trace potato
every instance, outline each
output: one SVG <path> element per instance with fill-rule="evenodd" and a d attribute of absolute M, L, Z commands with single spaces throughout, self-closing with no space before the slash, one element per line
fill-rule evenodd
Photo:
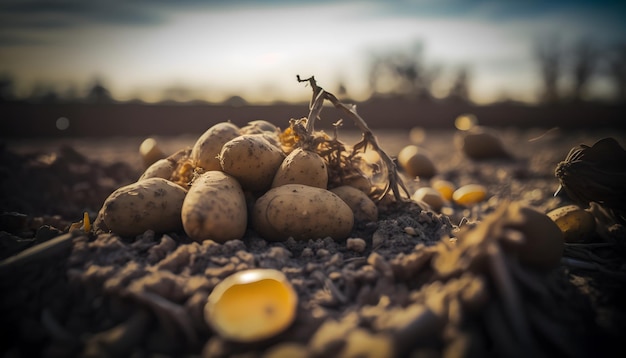
<path fill-rule="evenodd" d="M 467 184 L 462 186 L 454 191 L 452 197 L 453 201 L 459 205 L 469 207 L 478 203 L 486 199 L 487 197 L 487 188 L 480 184 Z"/>
<path fill-rule="evenodd" d="M 547 214 L 556 224 L 563 233 L 565 242 L 571 243 L 576 242 L 583 242 L 595 232 L 596 224 L 594 216 L 588 211 L 574 204 L 570 204 L 554 209 Z"/>
<path fill-rule="evenodd" d="M 438 172 L 428 153 L 424 149 L 414 145 L 407 145 L 398 154 L 397 160 L 401 168 L 411 177 L 416 177 L 431 178 Z"/>
<path fill-rule="evenodd" d="M 239 136 L 239 128 L 235 125 L 229 122 L 221 122 L 211 127 L 203 134 L 199 137 L 192 149 L 190 156 L 190 158 L 194 166 L 202 168 L 207 171 L 212 170 L 221 170 L 219 159 L 217 158 L 224 144 L 229 141 Z"/>
<path fill-rule="evenodd" d="M 343 184 L 351 186 L 356 188 L 362 191 L 366 194 L 370 193 L 372 189 L 372 185 L 370 179 L 363 175 L 353 175 L 347 178 L 343 178 Z"/>
<path fill-rule="evenodd" d="M 564 250 L 564 238 L 558 226 L 545 214 L 532 207 L 514 202 L 507 207 L 507 219 L 510 223 L 505 227 L 520 231 L 524 234 L 524 238 L 522 242 L 514 245 L 505 241 L 502 242 L 506 247 L 512 249 L 523 263 L 540 270 L 549 270 L 558 266 Z"/>
<path fill-rule="evenodd" d="M 306 150 L 302 148 L 296 148 L 284 159 L 273 178 L 272 187 L 277 187 L 286 184 L 301 184 L 326 189 L 328 184 L 328 169 L 325 161 L 321 156 L 314 152 Z"/>
<path fill-rule="evenodd" d="M 102 218 L 106 228 L 121 236 L 132 236 L 141 234 L 149 229 L 159 232 L 174 231 L 181 228 L 181 210 L 186 193 L 182 187 L 162 178 L 148 178 L 115 190 L 105 201 L 101 210 Z"/>
<path fill-rule="evenodd" d="M 260 135 L 242 135 L 231 140 L 224 145 L 219 155 L 219 161 L 221 166 L 221 170 L 235 178 L 241 185 L 244 190 L 248 190 L 254 192 L 264 191 L 270 188 L 273 179 L 277 170 L 285 157 L 282 151 L 273 145 Z"/>
<path fill-rule="evenodd" d="M 499 137 L 492 133 L 487 131 L 483 128 L 478 127 L 467 132 L 463 132 L 455 137 L 455 143 L 469 159 L 480 160 L 502 158 L 510 158 L 511 156 L 505 149 L 503 144 Z"/>
<path fill-rule="evenodd" d="M 281 149 L 280 137 L 279 139 L 280 130 L 273 124 L 267 121 L 263 120 L 255 120 L 248 122 L 248 124 L 240 129 L 240 134 L 257 134 L 261 135 L 271 143 Z"/>
<path fill-rule="evenodd" d="M 241 134 L 259 134 L 267 132 L 270 133 L 279 133 L 279 129 L 273 124 L 267 121 L 263 120 L 255 120 L 250 122 L 245 126 L 240 129 Z"/>
<path fill-rule="evenodd" d="M 138 181 L 156 177 L 159 178 L 167 179 L 169 180 L 176 167 L 176 163 L 171 160 L 166 158 L 158 160 L 148 167 L 140 177 Z"/>
<path fill-rule="evenodd" d="M 417 189 L 411 197 L 412 200 L 425 203 L 430 206 L 431 209 L 437 212 L 441 212 L 441 210 L 445 204 L 445 200 L 440 192 L 430 187 L 422 187 Z"/>
<path fill-rule="evenodd" d="M 166 157 L 166 156 L 160 148 L 155 138 L 146 138 L 141 144 L 139 150 L 141 156 L 144 164 L 144 167 L 147 168 L 151 165 L 157 161 Z"/>
<path fill-rule="evenodd" d="M 330 191 L 340 197 L 351 209 L 354 215 L 355 220 L 360 221 L 367 221 L 372 222 L 378 220 L 378 209 L 376 205 L 367 194 L 357 188 L 347 185 L 342 186 L 331 189 Z"/>
<path fill-rule="evenodd" d="M 268 240 L 280 241 L 292 237 L 297 240 L 304 240 L 328 237 L 338 240 L 347 238 L 351 231 L 354 223 L 354 216 L 349 206 L 335 194 L 325 189 L 298 184 L 287 184 L 271 189 L 259 198 L 254 205 L 252 221 L 253 228 L 264 238 Z"/>
<path fill-rule="evenodd" d="M 182 222 L 184 230 L 190 238 L 196 241 L 212 240 L 219 243 L 235 239 L 240 239 L 244 236 L 247 224 L 247 214 L 246 201 L 243 190 L 236 179 L 220 171 L 209 171 L 204 173 L 194 181 L 182 205 Z"/>

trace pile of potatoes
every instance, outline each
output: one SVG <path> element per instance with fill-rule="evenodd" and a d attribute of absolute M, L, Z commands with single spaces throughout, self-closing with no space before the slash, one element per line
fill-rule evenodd
<path fill-rule="evenodd" d="M 183 230 L 194 241 L 212 240 L 221 243 L 235 239 L 241 239 L 249 227 L 267 240 L 278 241 L 292 237 L 297 240 L 304 240 L 329 237 L 339 240 L 347 238 L 352 230 L 355 220 L 378 220 L 378 208 L 369 195 L 371 187 L 363 186 L 363 180 L 356 186 L 345 185 L 330 187 L 329 170 L 327 161 L 316 152 L 297 145 L 282 145 L 280 129 L 266 121 L 258 120 L 240 128 L 229 122 L 221 122 L 211 127 L 199 137 L 193 147 L 181 150 L 166 158 L 149 158 L 150 148 L 141 148 L 146 165 L 150 164 L 137 182 L 117 189 L 106 199 L 95 223 L 96 228 L 125 236 L 136 236 L 148 230 L 159 232 Z"/>

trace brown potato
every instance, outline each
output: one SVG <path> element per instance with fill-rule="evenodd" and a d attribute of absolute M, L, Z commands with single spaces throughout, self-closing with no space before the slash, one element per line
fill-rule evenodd
<path fill-rule="evenodd" d="M 191 151 L 190 158 L 194 166 L 202 168 L 207 171 L 212 170 L 221 170 L 220 163 L 218 157 L 225 143 L 239 136 L 239 128 L 235 125 L 229 122 L 220 122 L 211 127 L 199 137 Z"/>
<path fill-rule="evenodd" d="M 595 232 L 596 224 L 594 216 L 588 211 L 574 204 L 559 207 L 546 214 L 553 220 L 563 233 L 565 242 L 583 242 Z"/>
<path fill-rule="evenodd" d="M 554 268 L 559 264 L 564 248 L 564 239 L 560 229 L 548 216 L 534 208 L 515 202 L 509 205 L 507 212 L 507 216 L 509 223 L 507 227 L 520 231 L 524 236 L 523 242 L 513 245 L 507 244 L 516 254 L 523 263 L 540 270 L 548 270 Z"/>
<path fill-rule="evenodd" d="M 148 230 L 153 230 L 157 232 L 174 231 L 181 228 L 181 210 L 186 193 L 182 187 L 162 178 L 149 178 L 117 189 L 106 199 L 101 210 L 101 216 L 106 228 L 122 236 L 133 236 L 141 234 Z"/>
<path fill-rule="evenodd" d="M 399 152 L 397 159 L 400 166 L 410 177 L 431 178 L 438 172 L 428 153 L 424 149 L 414 145 L 408 145 Z"/>
<path fill-rule="evenodd" d="M 138 181 L 156 177 L 159 178 L 167 179 L 169 180 L 176 167 L 176 163 L 168 158 L 158 160 L 148 167 L 140 177 Z"/>
<path fill-rule="evenodd" d="M 257 200 L 254 206 L 252 221 L 253 227 L 262 237 L 268 240 L 280 241 L 292 237 L 297 240 L 304 240 L 328 237 L 338 240 L 347 238 L 352 229 L 354 222 L 354 214 L 348 205 L 334 193 L 324 189 L 298 184 L 287 184 L 271 189 Z"/>
<path fill-rule="evenodd" d="M 212 240 L 221 243 L 235 239 L 241 239 L 245 233 L 247 222 L 247 211 L 244 193 L 239 183 L 232 177 L 220 171 L 209 171 L 204 173 L 194 181 L 182 205 L 182 210 L 181 214 L 183 227 L 188 236 L 196 241 Z"/>
<path fill-rule="evenodd" d="M 325 160 L 317 153 L 300 148 L 296 148 L 282 162 L 275 175 L 271 186 L 275 187 L 287 184 L 301 184 L 326 189 L 328 184 L 328 169 Z"/>
<path fill-rule="evenodd" d="M 224 145 L 219 155 L 219 160 L 221 168 L 224 172 L 234 177 L 241 185 L 243 189 L 255 192 L 265 191 L 270 187 L 277 170 L 285 157 L 283 152 L 260 135 L 241 135 L 231 140 Z"/>
<path fill-rule="evenodd" d="M 510 158 L 511 156 L 505 149 L 503 144 L 499 137 L 483 128 L 477 127 L 469 131 L 460 133 L 455 138 L 456 145 L 458 146 L 467 157 L 476 160 L 480 160 L 500 158 Z"/>
<path fill-rule="evenodd" d="M 367 194 L 357 188 L 347 185 L 331 189 L 330 191 L 340 197 L 350 207 L 353 212 L 355 220 L 360 221 L 365 221 L 374 222 L 378 220 L 378 209 L 376 205 Z"/>
<path fill-rule="evenodd" d="M 441 210 L 445 204 L 445 200 L 440 192 L 430 187 L 422 187 L 417 189 L 411 197 L 412 200 L 419 202 L 423 202 L 430 206 L 431 209 L 437 212 L 441 212 Z"/>

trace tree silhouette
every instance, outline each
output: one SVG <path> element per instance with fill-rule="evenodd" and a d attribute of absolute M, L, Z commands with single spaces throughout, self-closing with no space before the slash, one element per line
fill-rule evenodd
<path fill-rule="evenodd" d="M 10 101 L 15 99 L 15 83 L 13 77 L 10 75 L 5 73 L 0 75 L 0 102 Z"/>
<path fill-rule="evenodd" d="M 448 99 L 457 101 L 468 102 L 470 101 L 469 86 L 469 82 L 470 76 L 468 68 L 464 66 L 459 69 L 453 82 L 448 95 Z"/>
<path fill-rule="evenodd" d="M 585 94 L 585 90 L 591 77 L 592 77 L 599 58 L 598 51 L 593 44 L 593 43 L 586 39 L 582 39 L 575 44 L 571 52 L 571 56 L 573 63 L 573 77 L 572 100 L 576 102 L 582 101 Z"/>
<path fill-rule="evenodd" d="M 536 42 L 535 49 L 535 54 L 540 68 L 540 72 L 543 83 L 543 92 L 541 95 L 542 102 L 547 103 L 554 103 L 560 100 L 558 89 L 558 81 L 561 74 L 562 51 L 558 45 L 558 39 L 555 37 L 545 37 Z"/>
<path fill-rule="evenodd" d="M 608 70 L 611 78 L 614 82 L 617 89 L 618 99 L 619 102 L 626 103 L 626 43 L 620 43 L 613 46 L 610 50 L 608 58 Z"/>
<path fill-rule="evenodd" d="M 368 72 L 368 81 L 372 95 L 377 95 L 383 92 L 381 89 L 388 87 L 390 92 L 396 95 L 406 95 L 413 98 L 428 99 L 432 99 L 432 87 L 433 83 L 440 73 L 440 68 L 437 66 L 427 66 L 424 59 L 424 47 L 422 42 L 418 42 L 407 50 L 399 50 L 383 53 L 375 54 L 371 56 Z"/>
<path fill-rule="evenodd" d="M 86 99 L 88 102 L 95 103 L 107 103 L 112 101 L 112 97 L 110 91 L 104 87 L 100 80 L 95 80 L 95 82 L 88 92 Z"/>
<path fill-rule="evenodd" d="M 32 102 L 45 103 L 53 103 L 58 102 L 60 97 L 57 91 L 52 84 L 40 82 L 34 83 L 34 85 L 29 96 L 28 95 L 28 100 Z"/>

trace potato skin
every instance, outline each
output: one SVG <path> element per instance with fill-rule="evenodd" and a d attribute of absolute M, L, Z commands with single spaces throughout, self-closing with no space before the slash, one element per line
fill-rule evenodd
<path fill-rule="evenodd" d="M 247 224 L 247 214 L 246 201 L 243 190 L 236 179 L 220 171 L 209 171 L 204 173 L 194 181 L 182 205 L 181 217 L 184 230 L 189 237 L 196 241 L 212 240 L 220 244 L 229 240 L 240 239 L 244 236 Z"/>
<path fill-rule="evenodd" d="M 591 234 L 595 232 L 596 224 L 593 214 L 575 204 L 570 204 L 554 209 L 546 214 L 555 222 L 564 235 L 564 240 L 569 243 L 584 242 Z"/>
<path fill-rule="evenodd" d="M 276 187 L 287 184 L 301 184 L 326 189 L 328 184 L 328 169 L 326 163 L 323 158 L 314 152 L 305 150 L 302 148 L 296 148 L 284 159 L 273 178 L 272 187 Z"/>
<path fill-rule="evenodd" d="M 252 220 L 253 228 L 264 238 L 268 240 L 279 241 L 292 237 L 297 240 L 304 240 L 331 237 L 336 240 L 348 238 L 354 224 L 354 215 L 349 206 L 335 194 L 325 189 L 298 184 L 287 184 L 271 189 L 257 200 L 254 207 Z"/>
<path fill-rule="evenodd" d="M 481 128 L 475 128 L 468 132 L 458 133 L 458 136 L 454 138 L 456 144 L 468 158 L 475 160 L 481 160 L 499 158 L 511 158 L 511 155 L 506 151 L 502 142 L 499 137 L 492 133 L 488 132 Z"/>
<path fill-rule="evenodd" d="M 141 234 L 149 229 L 158 232 L 175 231 L 180 229 L 182 225 L 180 215 L 182 206 L 186 193 L 185 189 L 163 178 L 148 178 L 117 189 L 106 199 L 101 210 L 103 223 L 111 231 L 122 236 L 133 236 Z"/>
<path fill-rule="evenodd" d="M 360 190 L 349 185 L 332 188 L 330 191 L 340 197 L 351 209 L 353 211 L 355 220 L 360 221 L 368 221 L 370 222 L 378 220 L 378 209 L 376 205 L 367 194 Z"/>
<path fill-rule="evenodd" d="M 398 154 L 397 159 L 400 166 L 406 171 L 407 175 L 411 177 L 430 178 L 434 176 L 437 172 L 436 167 L 424 149 L 414 145 L 406 145 Z"/>
<path fill-rule="evenodd" d="M 219 159 L 217 158 L 224 144 L 229 141 L 239 136 L 239 128 L 235 125 L 229 122 L 222 122 L 216 124 L 210 128 L 198 138 L 191 151 L 190 158 L 194 166 L 202 168 L 207 171 L 212 170 L 221 170 Z"/>
<path fill-rule="evenodd" d="M 169 159 L 165 158 L 156 161 L 148 167 L 140 177 L 138 181 L 156 177 L 166 179 L 170 179 L 170 178 L 176 167 L 176 163 Z"/>
<path fill-rule="evenodd" d="M 269 142 L 261 135 L 251 134 L 253 135 L 241 135 L 231 140 L 224 145 L 219 156 L 221 170 L 235 178 L 241 185 L 244 190 L 248 190 L 254 192 L 260 192 L 269 189 L 276 172 L 285 157 L 283 152 L 278 148 Z"/>
<path fill-rule="evenodd" d="M 511 203 L 508 208 L 507 214 L 511 223 L 506 227 L 518 230 L 524 234 L 525 238 L 522 244 L 514 246 L 514 250 L 521 261 L 527 265 L 539 270 L 551 270 L 558 266 L 564 249 L 564 237 L 558 225 L 551 220 L 549 216 L 532 207 L 523 205 L 519 203 Z M 513 246 L 508 244 L 504 241 L 505 246 Z"/>

